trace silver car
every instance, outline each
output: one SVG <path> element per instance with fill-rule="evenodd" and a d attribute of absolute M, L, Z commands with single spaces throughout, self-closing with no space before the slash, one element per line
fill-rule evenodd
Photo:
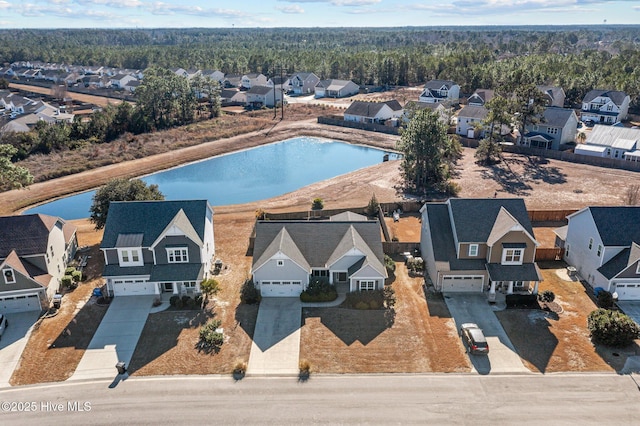
<path fill-rule="evenodd" d="M 465 323 L 461 325 L 460 334 L 468 352 L 472 354 L 488 354 L 489 350 L 489 346 L 481 329 L 474 323 Z"/>

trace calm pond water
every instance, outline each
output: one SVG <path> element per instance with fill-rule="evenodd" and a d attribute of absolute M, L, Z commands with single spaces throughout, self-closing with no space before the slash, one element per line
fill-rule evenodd
<path fill-rule="evenodd" d="M 212 206 L 245 203 L 269 198 L 293 191 L 310 184 L 383 162 L 385 151 L 377 149 L 340 142 L 308 137 L 299 137 L 275 143 L 216 157 L 149 175 L 142 178 L 147 184 L 157 184 L 167 200 L 196 199 L 207 199 Z M 50 202 L 25 211 L 25 214 L 39 213 L 62 217 L 67 220 L 88 217 L 94 191 L 90 191 Z"/>

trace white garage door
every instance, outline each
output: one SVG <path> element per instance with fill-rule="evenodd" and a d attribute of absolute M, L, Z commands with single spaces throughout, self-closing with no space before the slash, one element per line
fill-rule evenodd
<path fill-rule="evenodd" d="M 618 283 L 615 290 L 618 295 L 618 300 L 640 300 L 640 284 L 622 284 Z"/>
<path fill-rule="evenodd" d="M 447 276 L 443 276 L 442 285 L 442 292 L 483 292 L 483 276 L 457 276 L 449 275 Z"/>
<path fill-rule="evenodd" d="M 302 285 L 301 281 L 262 281 L 260 285 L 261 293 L 262 297 L 297 297 L 301 294 L 302 290 Z"/>
<path fill-rule="evenodd" d="M 114 280 L 113 286 L 114 296 L 139 295 L 144 295 L 155 294 L 155 290 L 156 286 L 155 283 L 152 283 L 141 280 Z"/>
<path fill-rule="evenodd" d="M 16 296 L 6 297 L 0 297 L 0 313 L 6 314 L 7 313 L 12 313 L 29 311 L 34 310 L 38 310 L 42 309 L 38 295 L 38 294 L 31 294 L 27 295 Z"/>

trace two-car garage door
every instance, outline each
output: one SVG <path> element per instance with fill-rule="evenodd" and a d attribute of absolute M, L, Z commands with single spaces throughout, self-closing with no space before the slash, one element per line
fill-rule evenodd
<path fill-rule="evenodd" d="M 260 286 L 261 296 L 266 297 L 299 297 L 303 290 L 301 281 L 261 281 Z"/>
<path fill-rule="evenodd" d="M 42 309 L 39 297 L 37 293 L 17 296 L 10 296 L 0 297 L 0 313 L 4 314 L 29 311 Z"/>
<path fill-rule="evenodd" d="M 442 279 L 442 292 L 483 292 L 483 276 L 463 276 L 445 275 Z"/>
<path fill-rule="evenodd" d="M 155 294 L 156 284 L 141 280 L 113 280 L 113 290 L 114 296 L 139 295 L 150 295 Z"/>
<path fill-rule="evenodd" d="M 617 283 L 615 291 L 618 295 L 618 300 L 640 300 L 640 284 L 635 284 Z"/>

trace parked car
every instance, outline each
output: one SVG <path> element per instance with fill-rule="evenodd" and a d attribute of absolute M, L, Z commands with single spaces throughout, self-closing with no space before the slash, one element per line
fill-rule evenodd
<path fill-rule="evenodd" d="M 2 314 L 0 314 L 0 340 L 5 331 L 8 326 L 8 321 L 6 317 Z"/>
<path fill-rule="evenodd" d="M 481 329 L 474 323 L 465 323 L 461 325 L 460 334 L 468 352 L 472 354 L 488 354 L 489 350 L 489 346 Z"/>

